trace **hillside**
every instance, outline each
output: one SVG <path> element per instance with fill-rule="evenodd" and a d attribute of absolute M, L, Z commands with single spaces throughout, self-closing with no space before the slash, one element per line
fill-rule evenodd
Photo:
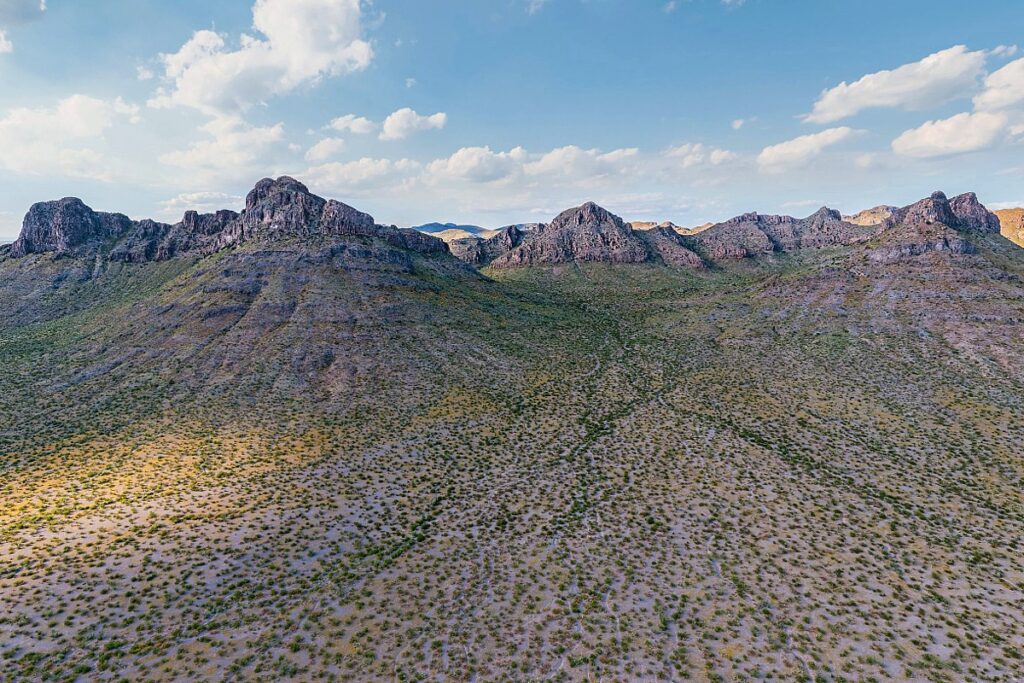
<path fill-rule="evenodd" d="M 37 205 L 26 221 L 26 239 L 0 253 L 0 450 L 0 653 L 10 679 L 288 680 L 1015 680 L 1024 676 L 1019 544 L 1024 532 L 1024 335 L 1024 252 L 1005 239 L 974 195 L 931 195 L 867 229 L 824 209 L 804 219 L 746 214 L 687 238 L 668 228 L 640 233 L 597 205 L 584 204 L 531 231 L 503 230 L 506 243 L 472 244 L 480 270 L 453 244 L 394 228 L 286 178 L 258 183 L 241 214 L 190 218 L 169 226 L 98 214 L 75 202 Z"/>

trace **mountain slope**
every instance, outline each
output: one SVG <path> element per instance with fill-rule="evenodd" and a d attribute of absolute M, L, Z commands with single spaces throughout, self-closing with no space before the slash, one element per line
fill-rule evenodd
<path fill-rule="evenodd" d="M 611 256 L 627 243 L 658 260 L 489 269 L 485 278 L 429 241 L 418 251 L 365 223 L 366 234 L 325 234 L 314 198 L 287 183 L 257 193 L 239 223 L 257 226 L 240 240 L 206 255 L 189 248 L 163 260 L 115 261 L 109 255 L 134 232 L 75 245 L 85 252 L 0 257 L 3 315 L 0 320 L 0 637 L 4 675 L 13 679 L 244 680 L 745 680 L 1016 680 L 1022 677 L 1019 539 L 1023 536 L 1024 252 L 997 234 L 975 202 L 932 197 L 901 212 L 900 222 L 832 244 L 834 220 L 748 223 L 783 246 L 765 258 L 724 259 L 706 268 L 665 266 L 667 247 L 618 234 L 615 219 L 592 209 L 586 221 L 571 216 L 537 254 L 579 255 L 572 241 Z M 971 248 L 915 249 L 878 259 L 878 252 L 936 239 L 968 242 Z"/>

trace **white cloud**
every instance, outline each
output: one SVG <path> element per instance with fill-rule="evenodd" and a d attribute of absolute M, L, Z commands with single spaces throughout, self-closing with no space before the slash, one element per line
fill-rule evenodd
<path fill-rule="evenodd" d="M 146 81 L 151 80 L 155 77 L 155 73 L 149 68 L 143 65 L 139 65 L 136 69 L 136 73 L 138 81 Z"/>
<path fill-rule="evenodd" d="M 527 7 L 527 13 L 532 15 L 540 11 L 543 7 L 546 4 L 547 0 L 528 0 Z"/>
<path fill-rule="evenodd" d="M 618 149 L 605 153 L 597 149 L 583 149 L 574 145 L 554 149 L 535 160 L 525 164 L 523 169 L 526 174 L 536 176 L 558 176 L 575 180 L 591 179 L 616 174 L 627 170 L 629 161 L 638 156 L 638 149 L 632 148 Z"/>
<path fill-rule="evenodd" d="M 858 133 L 854 129 L 847 127 L 839 127 L 825 130 L 819 133 L 801 136 L 794 139 L 764 148 L 756 159 L 763 171 L 778 172 L 788 169 L 802 166 L 821 154 L 827 148 L 843 141 Z"/>
<path fill-rule="evenodd" d="M 305 155 L 306 160 L 312 162 L 322 162 L 338 154 L 345 147 L 345 141 L 340 138 L 324 138 L 319 141 L 308 150 Z"/>
<path fill-rule="evenodd" d="M 521 170 L 523 162 L 528 158 L 526 150 L 521 147 L 517 147 L 508 152 L 494 152 L 488 147 L 466 147 L 457 151 L 448 158 L 435 160 L 427 166 L 428 173 L 437 178 L 456 178 L 479 182 L 489 182 L 505 178 Z"/>
<path fill-rule="evenodd" d="M 736 119 L 732 121 L 731 126 L 733 130 L 740 130 L 746 123 L 745 119 Z"/>
<path fill-rule="evenodd" d="M 241 174 L 261 159 L 270 148 L 284 139 L 284 126 L 280 123 L 272 126 L 260 127 L 250 125 L 238 117 L 227 116 L 215 118 L 200 128 L 209 138 L 194 143 L 187 149 L 167 153 L 160 157 L 160 162 L 187 169 L 218 173 Z"/>
<path fill-rule="evenodd" d="M 111 101 L 80 95 L 73 95 L 59 101 L 54 108 L 16 108 L 9 111 L 0 121 L 0 167 L 18 173 L 37 175 L 55 175 L 110 180 L 114 179 L 113 163 L 105 157 L 100 147 L 105 133 L 121 121 L 138 122 L 138 107 L 126 103 L 119 98 Z"/>
<path fill-rule="evenodd" d="M 302 176 L 313 187 L 323 191 L 342 195 L 363 193 L 368 190 L 382 190 L 423 168 L 420 163 L 407 159 L 395 161 L 387 159 L 363 158 L 352 162 L 334 162 L 312 167 L 306 170 Z"/>
<path fill-rule="evenodd" d="M 229 49 L 223 36 L 208 30 L 197 31 L 176 53 L 161 55 L 168 87 L 160 89 L 149 103 L 154 107 L 187 106 L 211 115 L 232 114 L 325 77 L 366 69 L 374 55 L 371 45 L 362 38 L 361 6 L 359 0 L 256 0 L 252 10 L 254 28 L 264 39 L 242 34 L 238 49 Z"/>
<path fill-rule="evenodd" d="M 352 114 L 348 114 L 334 119 L 330 122 L 329 127 L 340 132 L 350 132 L 356 134 L 368 134 L 377 130 L 378 125 L 372 121 L 364 117 L 360 117 Z"/>
<path fill-rule="evenodd" d="M 944 120 L 928 121 L 918 128 L 906 131 L 892 142 L 892 150 L 900 155 L 919 158 L 926 158 L 971 152 L 992 146 L 1004 133 L 1008 123 L 1007 117 L 1003 114 L 984 112 L 962 113 Z"/>
<path fill-rule="evenodd" d="M 220 192 L 195 192 L 180 194 L 173 198 L 160 202 L 161 210 L 164 215 L 173 216 L 181 216 L 185 211 L 194 210 L 203 213 L 213 212 L 221 209 L 236 208 L 244 201 L 244 197 Z"/>
<path fill-rule="evenodd" d="M 1024 58 L 1012 62 L 987 76 L 985 80 L 985 89 L 973 99 L 975 108 L 979 110 L 988 110 L 1003 109 L 1024 102 Z"/>
<path fill-rule="evenodd" d="M 385 141 L 405 139 L 413 132 L 434 129 L 442 129 L 446 124 L 448 114 L 441 112 L 428 116 L 421 116 L 411 108 L 404 108 L 394 112 L 386 118 L 383 124 L 380 139 Z"/>
<path fill-rule="evenodd" d="M 962 44 L 928 56 L 920 61 L 866 75 L 851 84 L 844 82 L 822 93 L 805 120 L 812 123 L 826 124 L 852 116 L 866 109 L 886 107 L 913 110 L 939 105 L 970 93 L 984 72 L 986 53 L 982 51 L 970 51 Z"/>
<path fill-rule="evenodd" d="M 13 45 L 7 37 L 4 30 L 0 29 L 0 54 L 4 54 L 13 52 Z"/>
<path fill-rule="evenodd" d="M 673 13 L 677 10 L 678 6 L 677 0 L 669 0 L 663 7 L 663 11 L 667 14 Z"/>
<path fill-rule="evenodd" d="M 730 151 L 717 148 L 710 148 L 700 143 L 689 143 L 675 147 L 671 147 L 664 152 L 664 156 L 670 159 L 678 160 L 682 167 L 686 169 L 701 165 L 708 164 L 715 166 L 734 160 L 738 158 L 736 154 Z"/>

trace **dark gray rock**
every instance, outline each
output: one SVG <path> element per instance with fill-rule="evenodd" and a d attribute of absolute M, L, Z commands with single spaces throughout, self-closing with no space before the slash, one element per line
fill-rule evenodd
<path fill-rule="evenodd" d="M 913 204 L 895 210 L 885 225 L 879 241 L 866 255 L 869 260 L 882 263 L 890 263 L 931 253 L 954 255 L 970 255 L 977 251 L 969 236 L 970 232 L 998 233 L 1000 229 L 999 219 L 981 204 L 974 193 L 965 193 L 950 200 L 940 191 Z"/>
<path fill-rule="evenodd" d="M 563 212 L 550 223 L 540 227 L 532 233 L 530 238 L 508 253 L 496 259 L 490 264 L 494 267 L 510 267 L 559 264 L 575 262 L 644 263 L 652 260 L 652 254 L 646 243 L 620 218 L 589 201 L 582 206 Z"/>
<path fill-rule="evenodd" d="M 980 203 L 975 193 L 969 192 L 956 197 L 949 202 L 952 212 L 957 219 L 960 229 L 974 230 L 983 232 L 1000 233 L 1000 222 L 997 216 Z"/>
<path fill-rule="evenodd" d="M 58 255 L 79 255 L 127 230 L 131 224 L 130 219 L 120 214 L 97 213 L 76 198 L 65 198 L 60 200 L 33 204 L 25 217 L 21 234 L 11 247 L 11 256 L 20 257 L 30 254 L 52 252 Z"/>
<path fill-rule="evenodd" d="M 413 231 L 375 224 L 373 217 L 335 200 L 326 200 L 313 194 L 298 180 L 285 176 L 277 179 L 263 178 L 247 196 L 245 210 L 240 214 L 226 210 L 204 215 L 189 210 L 178 224 L 171 225 L 148 220 L 132 221 L 127 216 L 94 212 L 79 199 L 69 198 L 34 205 L 26 216 L 21 235 L 9 250 L 11 258 L 36 253 L 81 256 L 106 256 L 114 262 L 140 263 L 165 260 L 179 256 L 205 256 L 230 246 L 252 240 L 262 240 L 355 237 L 383 241 L 392 247 L 432 255 L 448 254 L 449 250 L 442 240 Z"/>
<path fill-rule="evenodd" d="M 824 207 L 806 218 L 799 219 L 788 216 L 768 215 L 748 213 L 713 226 L 694 236 L 697 242 L 713 260 L 748 258 L 772 253 L 821 248 L 854 243 L 866 239 L 877 231 L 873 228 L 855 225 L 844 220 L 839 212 Z"/>
<path fill-rule="evenodd" d="M 516 224 L 501 229 L 497 234 L 487 239 L 479 238 L 470 238 L 455 240 L 449 244 L 449 248 L 456 257 L 465 262 L 475 266 L 486 266 L 496 259 L 506 255 L 521 244 L 528 234 Z"/>

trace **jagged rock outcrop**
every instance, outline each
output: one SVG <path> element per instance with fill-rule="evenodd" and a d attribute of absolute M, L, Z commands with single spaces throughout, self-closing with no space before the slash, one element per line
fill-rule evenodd
<path fill-rule="evenodd" d="M 475 237 L 460 239 L 450 242 L 449 247 L 454 256 L 465 262 L 478 267 L 488 265 L 495 260 L 507 254 L 520 245 L 527 233 L 515 225 L 510 225 L 498 231 L 496 235 L 486 239 Z"/>
<path fill-rule="evenodd" d="M 905 207 L 895 210 L 890 218 L 886 223 L 886 227 L 901 226 L 925 226 L 935 224 L 940 224 L 955 230 L 970 230 L 984 232 L 998 232 L 1000 228 L 998 217 L 986 209 L 979 201 L 973 192 L 963 194 L 949 200 L 943 192 L 937 191 L 927 198 Z"/>
<path fill-rule="evenodd" d="M 874 263 L 891 263 L 931 253 L 966 255 L 976 253 L 977 249 L 965 232 L 999 233 L 999 219 L 982 205 L 973 192 L 960 195 L 951 200 L 939 190 L 928 197 L 908 206 L 895 210 L 885 224 L 878 243 L 868 251 L 867 258 Z"/>
<path fill-rule="evenodd" d="M 14 258 L 36 253 L 52 253 L 58 256 L 88 256 L 105 253 L 111 261 L 138 263 L 163 260 L 184 255 L 205 256 L 232 245 L 252 240 L 323 237 L 357 237 L 382 240 L 393 247 L 431 255 L 446 255 L 449 250 L 442 240 L 413 230 L 375 224 L 373 217 L 335 200 L 326 200 L 311 193 L 305 185 L 286 176 L 277 179 L 263 178 L 247 196 L 243 213 L 224 210 L 209 214 L 188 211 L 179 223 L 171 225 L 150 220 L 133 221 L 124 215 L 95 212 L 78 199 L 70 198 L 34 205 L 26 215 L 21 236 L 9 249 Z"/>
<path fill-rule="evenodd" d="M 706 265 L 703 259 L 694 250 L 694 244 L 672 227 L 664 226 L 659 226 L 638 233 L 648 244 L 651 250 L 668 266 L 684 268 L 704 268 Z"/>
<path fill-rule="evenodd" d="M 492 262 L 492 267 L 507 267 L 560 264 L 575 262 L 640 263 L 651 261 L 651 253 L 645 242 L 619 218 L 592 202 L 560 213 L 551 223 L 540 227 L 520 246 Z"/>
<path fill-rule="evenodd" d="M 959 228 L 984 232 L 998 233 L 1000 229 L 1000 222 L 998 217 L 981 204 L 974 192 L 969 192 L 960 195 L 949 201 L 952 212 L 957 219 Z"/>
<path fill-rule="evenodd" d="M 766 215 L 755 213 L 745 214 L 708 228 L 695 236 L 697 242 L 713 260 L 732 259 L 754 257 L 775 252 L 783 252 L 848 244 L 865 239 L 872 234 L 872 230 L 845 221 L 839 212 L 824 207 L 807 218 L 799 219 L 788 216 Z"/>
<path fill-rule="evenodd" d="M 519 226 L 509 226 L 489 240 L 461 240 L 453 243 L 453 253 L 469 263 L 501 268 L 595 262 L 618 264 L 645 263 L 663 263 L 676 267 L 700 268 L 705 266 L 704 260 L 692 250 L 686 238 L 667 226 L 644 231 L 636 231 L 621 218 L 590 202 L 563 212 L 548 224 L 540 224 L 527 232 Z"/>
<path fill-rule="evenodd" d="M 126 231 L 133 224 L 128 217 L 121 214 L 115 214 L 95 212 L 79 199 L 69 197 L 61 200 L 37 203 L 31 207 L 25 217 L 21 234 L 11 247 L 11 256 L 18 257 L 33 253 L 53 252 L 59 255 L 68 255 L 82 253 Z"/>

